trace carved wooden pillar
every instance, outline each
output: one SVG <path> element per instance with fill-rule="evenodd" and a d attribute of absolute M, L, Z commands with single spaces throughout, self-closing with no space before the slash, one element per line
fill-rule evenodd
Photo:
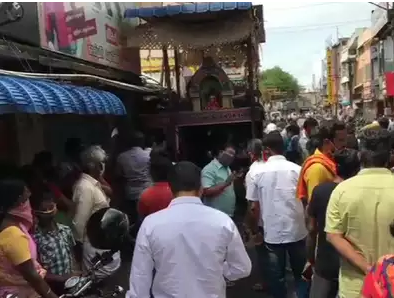
<path fill-rule="evenodd" d="M 171 80 L 170 76 L 171 76 L 169 64 L 169 60 L 168 55 L 167 46 L 163 46 L 163 60 L 164 68 L 165 82 L 167 87 L 167 91 L 169 100 L 169 112 L 170 114 L 169 119 L 169 123 L 167 127 L 167 133 L 166 131 L 167 140 L 169 147 L 170 154 L 173 160 L 176 160 L 176 150 L 177 152 L 176 143 L 176 106 L 177 108 L 176 102 L 176 98 L 175 98 L 171 88 Z"/>
<path fill-rule="evenodd" d="M 164 75 L 165 81 L 169 95 L 170 95 L 171 91 L 171 87 L 170 70 L 169 63 L 167 46 L 163 46 L 162 50 L 163 52 L 163 57 L 164 71 Z"/>
<path fill-rule="evenodd" d="M 254 85 L 254 80 L 253 49 L 253 45 L 252 36 L 250 36 L 247 40 L 246 44 L 247 44 L 246 50 L 247 58 L 247 64 L 248 72 L 247 83 L 248 81 L 246 95 L 250 103 L 251 117 L 251 128 L 252 138 L 256 138 L 255 115 L 256 117 L 255 106 Z"/>

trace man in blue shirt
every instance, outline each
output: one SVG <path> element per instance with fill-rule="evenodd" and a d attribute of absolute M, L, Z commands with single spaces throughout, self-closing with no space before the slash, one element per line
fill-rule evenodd
<path fill-rule="evenodd" d="M 230 167 L 235 157 L 235 149 L 232 145 L 226 144 L 226 145 L 219 147 L 213 160 L 202 169 L 202 186 L 204 190 L 203 195 L 205 204 L 221 211 L 232 217 L 234 216 L 235 205 L 236 203 L 236 198 L 234 190 L 233 182 L 236 177 L 236 173 L 232 173 Z"/>

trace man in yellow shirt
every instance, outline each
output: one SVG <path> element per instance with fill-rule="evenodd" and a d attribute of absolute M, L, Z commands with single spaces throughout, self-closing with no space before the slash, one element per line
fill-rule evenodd
<path fill-rule="evenodd" d="M 317 148 L 313 155 L 312 155 L 306 159 L 303 165 L 297 187 L 297 198 L 303 201 L 306 206 L 310 200 L 314 188 L 321 183 L 326 182 L 333 181 L 336 175 L 336 165 L 333 159 L 333 153 L 337 150 L 341 150 L 346 146 L 347 136 L 347 132 L 345 124 L 341 122 L 334 122 L 329 125 L 321 127 L 316 135 L 312 136 L 317 142 Z"/>
<path fill-rule="evenodd" d="M 339 298 L 360 298 L 363 280 L 371 265 L 375 263 L 381 256 L 392 253 L 394 249 L 394 239 L 390 236 L 389 226 L 392 221 L 394 206 L 394 176 L 388 169 L 391 150 L 391 142 L 389 132 L 383 129 L 368 129 L 363 131 L 360 140 L 362 170 L 356 176 L 341 183 L 334 190 L 330 198 L 327 210 L 325 231 L 327 235 L 327 239 L 336 249 L 342 257 L 339 279 Z"/>

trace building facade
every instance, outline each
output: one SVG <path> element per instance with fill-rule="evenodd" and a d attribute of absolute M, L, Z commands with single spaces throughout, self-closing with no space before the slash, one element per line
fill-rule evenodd
<path fill-rule="evenodd" d="M 355 99 L 353 89 L 354 86 L 356 86 L 355 76 L 356 62 L 357 48 L 359 35 L 364 31 L 364 28 L 357 28 L 354 32 L 345 45 L 342 50 L 341 59 L 341 65 L 340 92 L 342 96 L 342 104 L 347 105 L 351 103 Z"/>
<path fill-rule="evenodd" d="M 392 33 L 392 29 L 390 25 L 393 10 L 392 3 L 388 2 L 380 2 L 378 7 L 375 8 L 371 15 L 371 27 L 373 42 L 371 49 L 371 71 L 373 94 L 375 98 L 375 102 L 378 116 L 383 114 L 388 115 L 393 115 L 394 81 L 394 51 Z"/>
<path fill-rule="evenodd" d="M 35 2 L 31 3 L 21 3 L 25 14 L 20 21 L 0 27 L 2 35 L 2 70 L 33 72 L 37 74 L 54 74 L 75 73 L 99 76 L 109 79 L 118 80 L 121 76 L 128 83 L 134 79 L 140 81 L 140 63 L 139 50 L 132 47 L 128 47 L 121 31 L 129 29 L 138 23 L 137 19 L 124 21 L 123 14 L 126 8 L 137 3 L 103 2 L 86 3 L 82 2 Z M 56 155 L 63 154 L 63 143 L 67 137 L 84 137 L 96 143 L 104 144 L 99 135 L 107 138 L 110 134 L 110 117 L 105 116 L 89 117 L 73 115 L 44 115 L 21 113 L 0 115 L 0 137 L 3 141 L 0 147 L 0 162 L 7 161 L 13 161 L 20 165 L 30 163 L 34 154 L 44 149 L 49 149 Z M 128 91 L 126 96 L 133 97 L 133 92 Z M 124 94 L 122 89 L 119 93 Z"/>

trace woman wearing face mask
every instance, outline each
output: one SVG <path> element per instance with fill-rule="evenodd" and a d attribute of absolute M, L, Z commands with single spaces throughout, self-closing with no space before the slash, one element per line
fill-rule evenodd
<path fill-rule="evenodd" d="M 44 279 L 46 272 L 37 262 L 37 252 L 35 243 L 29 232 L 33 225 L 33 216 L 29 200 L 30 192 L 22 181 L 9 179 L 0 181 L 0 281 L 0 297 L 9 294 L 15 294 L 20 297 L 35 298 L 33 297 L 55 298 L 57 297 L 52 291 Z"/>

